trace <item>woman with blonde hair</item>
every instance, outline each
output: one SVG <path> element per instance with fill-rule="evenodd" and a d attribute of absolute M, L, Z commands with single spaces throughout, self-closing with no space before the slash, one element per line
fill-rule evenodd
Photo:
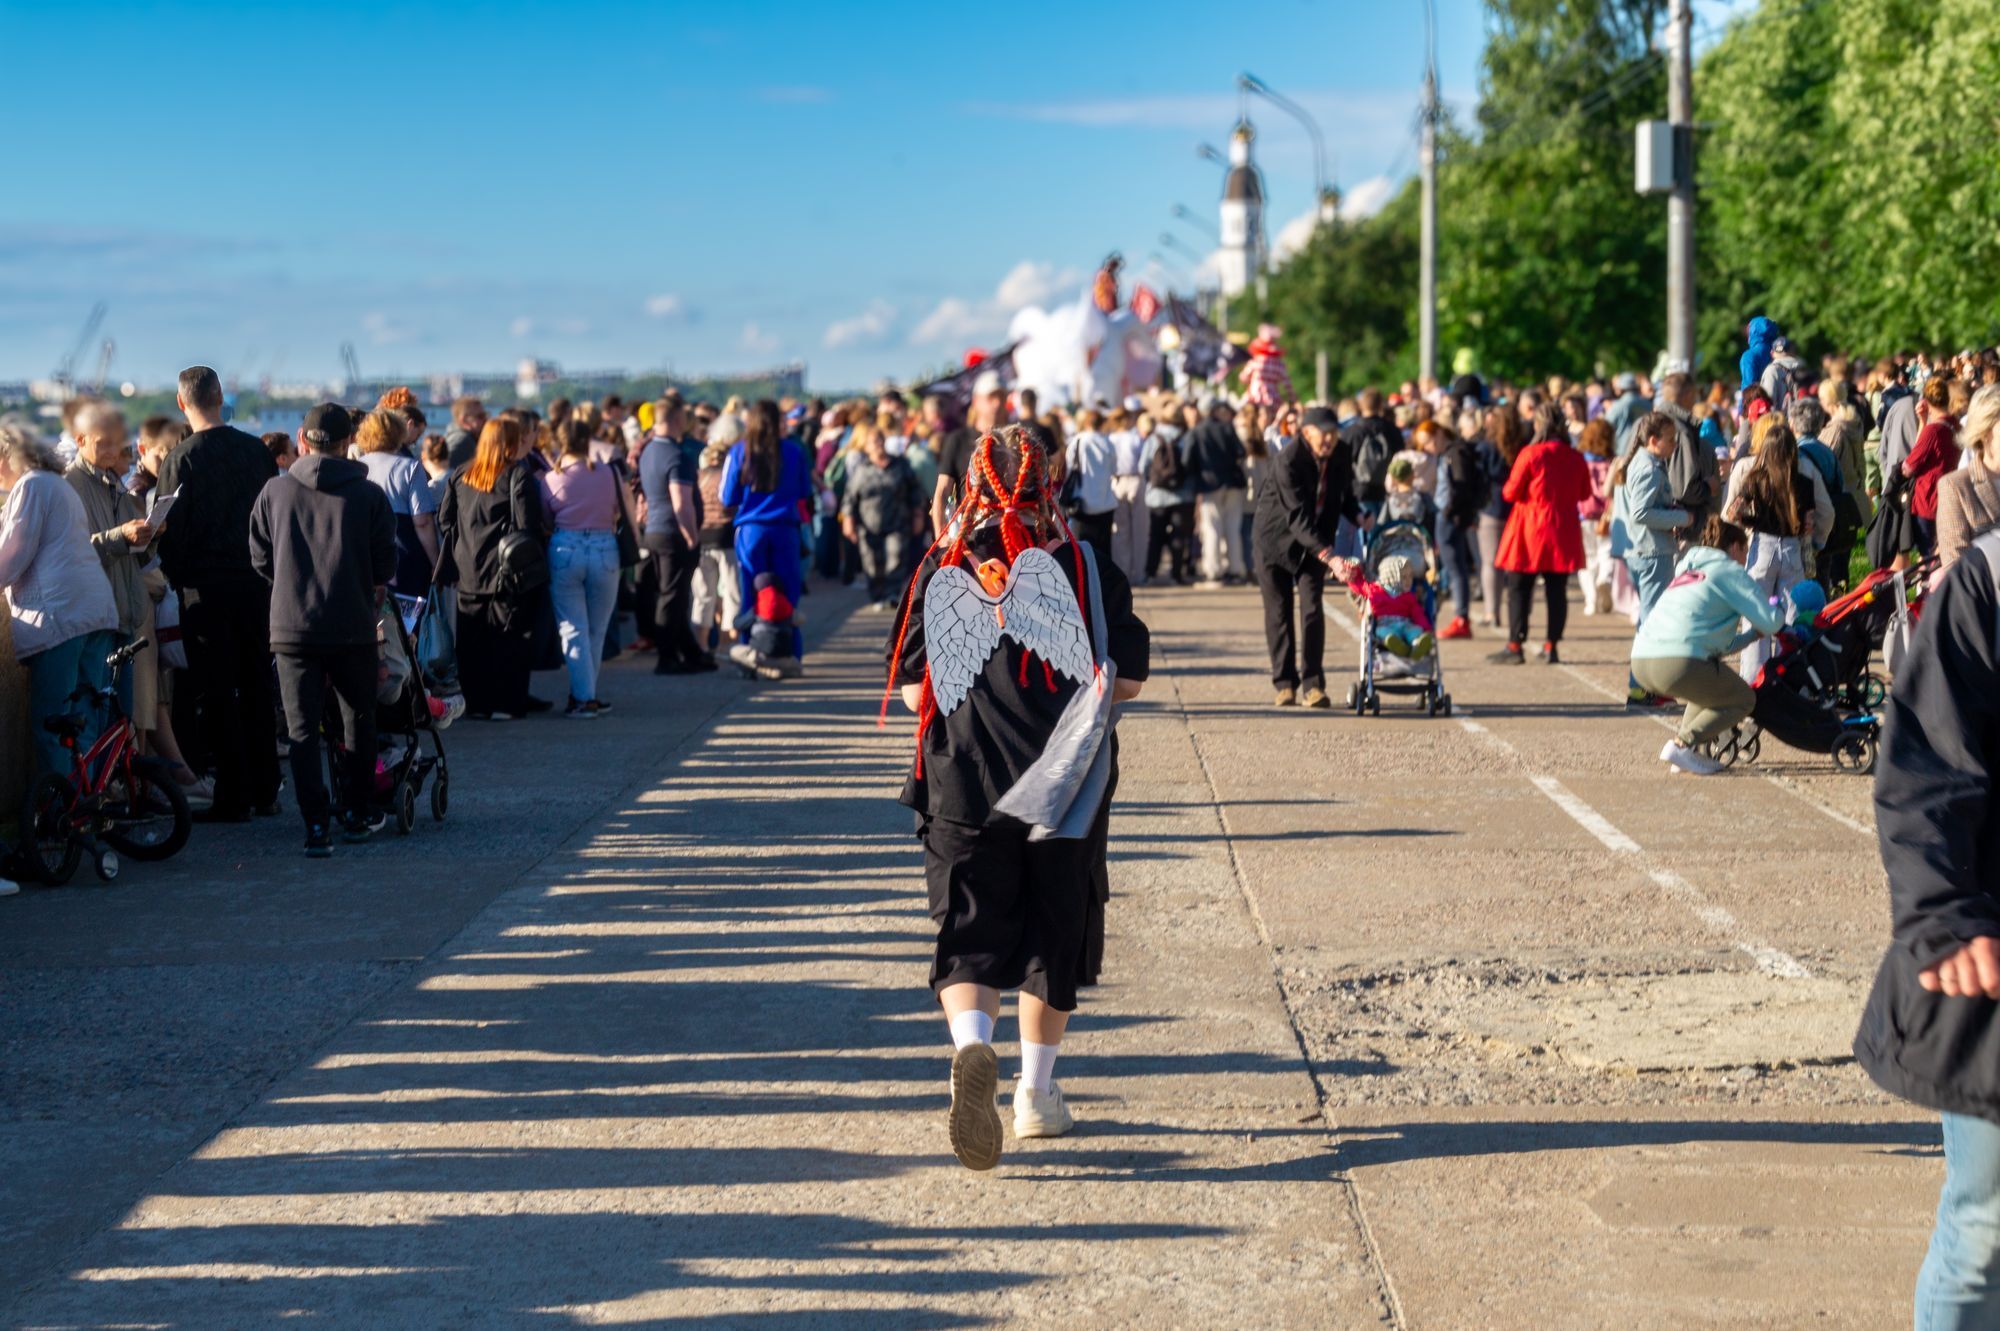
<path fill-rule="evenodd" d="M 1959 558 L 1974 537 L 2000 522 L 2000 384 L 1987 384 L 1972 394 L 1958 440 L 1966 455 L 1965 464 L 1939 481 L 1937 518 L 1939 577 Z"/>
<path fill-rule="evenodd" d="M 382 407 L 363 418 L 355 434 L 354 449 L 370 480 L 387 495 L 396 525 L 397 566 L 392 585 L 403 596 L 422 597 L 428 590 L 439 551 L 436 524 L 437 503 L 422 464 L 403 451 L 407 423 L 399 411 Z"/>

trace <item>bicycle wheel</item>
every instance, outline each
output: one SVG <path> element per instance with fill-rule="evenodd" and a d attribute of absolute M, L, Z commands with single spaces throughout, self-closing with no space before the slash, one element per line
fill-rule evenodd
<path fill-rule="evenodd" d="M 186 845 L 192 830 L 191 812 L 185 794 L 157 763 L 135 763 L 132 770 L 133 788 L 127 795 L 108 800 L 103 809 L 104 826 L 103 841 L 137 861 L 159 861 L 171 857 Z"/>
<path fill-rule="evenodd" d="M 62 886 L 72 878 L 80 862 L 83 846 L 69 824 L 74 797 L 70 783 L 60 775 L 45 772 L 32 783 L 25 798 L 21 818 L 22 840 L 19 855 L 28 872 L 50 886 Z"/>

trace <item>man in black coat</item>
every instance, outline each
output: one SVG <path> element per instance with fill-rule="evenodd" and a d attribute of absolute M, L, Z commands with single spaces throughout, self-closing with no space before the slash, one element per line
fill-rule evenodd
<path fill-rule="evenodd" d="M 250 512 L 259 494 L 279 469 L 260 439 L 223 423 L 223 389 L 214 369 L 196 365 L 179 375 L 178 402 L 193 432 L 170 452 L 159 469 L 157 494 L 176 498 L 156 542 L 163 570 L 181 597 L 183 640 L 190 668 L 183 675 L 192 692 L 216 777 L 213 807 L 194 816 L 198 822 L 248 822 L 253 812 L 275 815 L 278 786 L 275 715 L 269 680 L 269 591 L 251 566 L 248 543 Z"/>
<path fill-rule="evenodd" d="M 271 586 L 269 631 L 291 740 L 290 759 L 298 802 L 306 827 L 306 855 L 320 859 L 332 853 L 331 802 L 323 774 L 319 739 L 329 685 L 340 707 L 346 745 L 344 840 L 363 841 L 387 820 L 372 811 L 376 754 L 377 608 L 396 567 L 395 524 L 386 494 L 370 480 L 365 466 L 340 456 L 354 431 L 350 415 L 338 405 L 324 404 L 309 412 L 298 434 L 299 460 L 260 494 L 250 520 L 249 550 L 256 571 Z"/>
<path fill-rule="evenodd" d="M 1879 842 L 1891 893 L 1892 938 L 1877 974 L 1853 1048 L 1863 1068 L 1884 1090 L 1942 1113 L 1946 1171 L 1936 1225 L 1916 1291 L 1919 1326 L 2000 1325 L 2000 821 L 1993 791 L 2000 740 L 2000 531 L 1977 538 L 1932 594 L 1889 698 L 1874 794 Z"/>
<path fill-rule="evenodd" d="M 1258 586 L 1262 592 L 1276 706 L 1298 705 L 1302 683 L 1305 707 L 1329 708 L 1324 679 L 1324 584 L 1333 560 L 1334 540 L 1342 517 L 1364 529 L 1373 525 L 1352 493 L 1353 468 L 1332 410 L 1317 405 L 1304 414 L 1300 437 L 1268 463 L 1269 480 L 1259 486 L 1253 541 Z M 1295 661 L 1295 602 L 1301 662 Z"/>

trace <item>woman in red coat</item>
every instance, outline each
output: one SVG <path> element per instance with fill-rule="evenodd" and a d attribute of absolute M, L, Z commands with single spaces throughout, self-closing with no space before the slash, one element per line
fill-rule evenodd
<path fill-rule="evenodd" d="M 1507 647 L 1490 658 L 1497 663 L 1518 664 L 1524 660 L 1523 645 L 1528 636 L 1530 603 L 1535 582 L 1541 580 L 1547 603 L 1548 635 L 1538 656 L 1550 664 L 1559 662 L 1558 649 L 1566 619 L 1569 576 L 1583 567 L 1584 556 L 1579 506 L 1592 493 L 1588 464 L 1570 443 L 1567 428 L 1557 404 L 1545 402 L 1536 412 L 1533 423 L 1535 443 L 1519 453 L 1502 493 L 1512 506 L 1494 563 L 1506 576 L 1510 619 Z"/>

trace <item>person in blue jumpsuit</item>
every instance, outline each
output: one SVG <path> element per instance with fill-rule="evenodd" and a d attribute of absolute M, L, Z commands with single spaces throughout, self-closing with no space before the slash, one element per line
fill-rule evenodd
<path fill-rule="evenodd" d="M 746 603 L 759 575 L 769 573 L 784 596 L 796 607 L 802 595 L 801 526 L 804 507 L 814 496 L 810 461 L 803 449 L 782 437 L 778 407 L 771 400 L 759 400 L 748 413 L 743 440 L 731 451 L 724 465 L 721 503 L 735 512 L 737 557 Z M 803 634 L 794 629 L 794 657 L 803 659 Z"/>

